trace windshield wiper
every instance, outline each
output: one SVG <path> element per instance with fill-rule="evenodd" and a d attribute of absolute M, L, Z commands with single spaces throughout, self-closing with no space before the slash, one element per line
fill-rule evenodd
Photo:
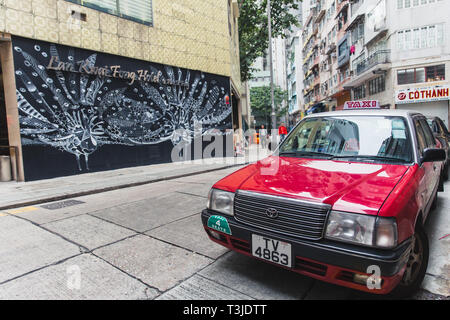
<path fill-rule="evenodd" d="M 291 156 L 300 157 L 305 156 L 309 157 L 314 156 L 318 156 L 327 158 L 335 156 L 332 154 L 324 153 L 320 152 L 306 151 L 284 151 L 279 153 L 279 156 Z"/>
<path fill-rule="evenodd" d="M 337 159 L 348 159 L 346 158 L 353 159 L 368 159 L 375 160 L 392 161 L 401 162 L 405 163 L 410 161 L 403 159 L 394 157 L 390 157 L 373 155 L 338 155 L 330 157 L 330 160 Z"/>

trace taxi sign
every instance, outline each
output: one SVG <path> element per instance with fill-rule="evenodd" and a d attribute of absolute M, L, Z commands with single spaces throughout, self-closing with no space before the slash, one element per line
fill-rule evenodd
<path fill-rule="evenodd" d="M 361 101 L 349 101 L 345 102 L 344 106 L 344 110 L 361 109 L 380 109 L 380 106 L 378 101 L 376 100 L 365 100 Z"/>

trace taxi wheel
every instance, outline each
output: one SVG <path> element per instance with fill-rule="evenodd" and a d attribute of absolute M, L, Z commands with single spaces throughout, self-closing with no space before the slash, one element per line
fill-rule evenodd
<path fill-rule="evenodd" d="M 449 172 L 448 174 L 449 167 L 448 163 L 447 163 L 444 168 L 444 181 L 447 181 L 449 178 Z"/>
<path fill-rule="evenodd" d="M 405 272 L 401 281 L 391 294 L 397 298 L 407 298 L 412 296 L 418 291 L 423 280 L 424 279 L 428 264 L 429 252 L 428 239 L 423 227 L 424 226 L 418 226 L 414 235 L 412 238 L 412 245 Z"/>

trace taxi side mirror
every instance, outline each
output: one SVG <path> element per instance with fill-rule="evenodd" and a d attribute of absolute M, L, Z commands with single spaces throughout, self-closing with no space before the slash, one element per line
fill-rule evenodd
<path fill-rule="evenodd" d="M 446 157 L 445 150 L 443 149 L 432 148 L 429 148 L 425 149 L 422 156 L 420 160 L 421 164 L 427 162 L 434 162 L 445 161 Z"/>

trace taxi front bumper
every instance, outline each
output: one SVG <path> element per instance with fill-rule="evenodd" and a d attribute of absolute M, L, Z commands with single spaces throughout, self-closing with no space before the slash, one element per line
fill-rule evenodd
<path fill-rule="evenodd" d="M 386 294 L 392 291 L 401 281 L 409 255 L 411 244 L 410 240 L 405 241 L 396 248 L 389 250 L 384 250 L 353 245 L 323 239 L 319 241 L 308 241 L 250 226 L 237 221 L 231 216 L 225 216 L 230 230 L 229 234 L 208 227 L 208 219 L 213 215 L 219 214 L 205 208 L 201 215 L 202 222 L 206 232 L 211 240 L 234 251 L 253 257 L 252 252 L 252 235 L 254 234 L 289 243 L 292 249 L 292 267 L 287 269 L 316 279 L 359 290 L 377 294 Z M 371 276 L 374 269 L 380 270 L 381 285 L 374 288 L 361 280 Z"/>

